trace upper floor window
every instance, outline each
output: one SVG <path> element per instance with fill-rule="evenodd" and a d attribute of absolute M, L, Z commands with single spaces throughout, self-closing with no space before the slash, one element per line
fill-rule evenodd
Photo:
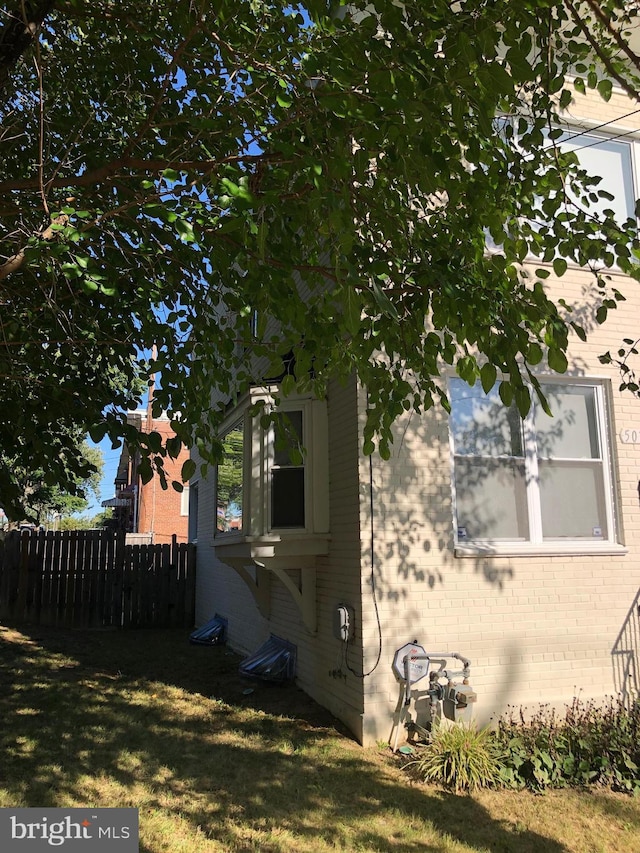
<path fill-rule="evenodd" d="M 547 139 L 547 146 L 555 145 L 561 152 L 573 152 L 578 160 L 579 168 L 596 181 L 584 187 L 577 181 L 567 180 L 556 192 L 555 204 L 568 198 L 575 214 L 576 209 L 597 222 L 604 219 L 605 211 L 610 211 L 616 223 L 621 226 L 630 219 L 635 220 L 636 195 L 640 194 L 640 184 L 636 171 L 640 156 L 640 141 L 628 136 L 621 138 L 576 130 L 564 132 L 554 143 Z M 534 231 L 539 231 L 552 225 L 555 217 L 545 209 L 544 198 L 539 196 L 534 203 L 533 215 L 525 219 Z M 489 252 L 503 252 L 502 232 L 494 233 L 487 227 L 486 232 L 486 247 Z M 538 252 L 530 245 L 530 259 L 542 256 L 542 251 Z"/>
<path fill-rule="evenodd" d="M 627 219 L 635 217 L 634 142 L 584 133 L 569 133 L 560 138 L 558 145 L 564 151 L 571 151 L 575 153 L 582 168 L 591 176 L 600 177 L 601 181 L 593 188 L 594 192 L 587 207 L 573 194 L 576 203 L 596 217 L 601 216 L 605 210 L 612 210 L 617 224 L 623 224 Z M 610 195 L 611 199 L 598 197 L 597 193 L 603 191 Z"/>
<path fill-rule="evenodd" d="M 454 497 L 457 546 L 475 545 L 494 546 L 496 550 L 533 546 L 581 551 L 594 545 L 614 544 L 616 536 L 608 443 L 604 389 L 601 383 L 543 381 L 540 385 L 554 415 L 550 418 L 535 401 L 526 419 L 521 419 L 515 407 L 504 407 L 495 388 L 485 395 L 479 384 L 472 386 L 456 378 L 450 381 L 451 416 L 450 423 L 454 465 Z"/>

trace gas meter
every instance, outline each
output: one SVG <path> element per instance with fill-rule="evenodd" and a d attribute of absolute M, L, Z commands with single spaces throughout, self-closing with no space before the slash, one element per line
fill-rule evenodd
<path fill-rule="evenodd" d="M 429 731 L 443 716 L 455 722 L 466 722 L 471 720 L 477 696 L 469 684 L 470 661 L 457 652 L 428 652 L 416 641 L 403 646 L 394 653 L 392 668 L 402 687 L 394 723 L 396 729 L 393 750 L 397 750 L 400 722 L 406 715 L 409 736 L 428 737 Z M 457 671 L 446 668 L 449 658 L 461 661 L 462 669 Z M 413 686 L 428 675 L 429 679 L 428 687 L 412 692 Z M 415 699 L 415 719 L 411 715 L 411 704 L 412 694 Z M 426 699 L 428 706 L 422 714 Z"/>

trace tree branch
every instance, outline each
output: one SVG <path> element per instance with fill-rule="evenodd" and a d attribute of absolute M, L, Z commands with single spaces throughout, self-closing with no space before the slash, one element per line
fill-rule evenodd
<path fill-rule="evenodd" d="M 640 95 L 636 89 L 615 69 L 610 59 L 601 49 L 598 43 L 586 24 L 582 19 L 572 0 L 566 0 L 566 5 L 583 34 L 586 40 L 594 52 L 602 62 L 606 70 L 611 77 L 617 81 L 630 98 L 636 101 L 640 100 Z"/>
<path fill-rule="evenodd" d="M 145 175 L 156 174 L 168 169 L 179 171 L 195 171 L 202 174 L 210 173 L 223 164 L 242 162 L 266 162 L 280 160 L 275 155 L 269 154 L 252 155 L 241 153 L 217 159 L 205 160 L 148 160 L 132 157 L 123 157 L 90 171 L 77 175 L 56 178 L 46 183 L 48 189 L 90 186 L 102 183 L 116 177 L 121 170 L 129 169 Z M 40 178 L 36 176 L 32 178 L 0 182 L 0 194 L 40 188 Z"/>
<path fill-rule="evenodd" d="M 7 85 L 14 66 L 33 43 L 45 19 L 55 6 L 55 0 L 36 0 L 32 3 L 27 0 L 19 1 L 13 10 L 4 13 L 6 22 L 0 33 L 0 93 L 4 90 Z"/>
<path fill-rule="evenodd" d="M 604 13 L 600 7 L 599 3 L 594 0 L 586 0 L 587 4 L 599 21 L 616 43 L 621 51 L 623 51 L 634 66 L 640 73 L 640 56 L 632 50 L 629 44 L 613 26 L 611 21 Z"/>
<path fill-rule="evenodd" d="M 22 266 L 25 259 L 25 250 L 21 249 L 19 252 L 7 259 L 0 267 L 0 280 L 3 280 Z M 51 224 L 42 232 L 41 237 L 45 240 L 51 240 L 55 233 L 52 225 L 65 225 L 68 221 L 68 217 L 63 214 L 55 218 Z"/>

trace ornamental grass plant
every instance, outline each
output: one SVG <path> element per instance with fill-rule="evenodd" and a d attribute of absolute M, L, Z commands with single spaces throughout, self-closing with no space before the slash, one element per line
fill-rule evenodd
<path fill-rule="evenodd" d="M 406 766 L 422 781 L 438 783 L 459 793 L 494 786 L 499 782 L 501 769 L 501 753 L 499 743 L 489 729 L 478 729 L 472 724 L 441 724 L 433 729 L 428 744 L 421 752 L 419 757 Z"/>

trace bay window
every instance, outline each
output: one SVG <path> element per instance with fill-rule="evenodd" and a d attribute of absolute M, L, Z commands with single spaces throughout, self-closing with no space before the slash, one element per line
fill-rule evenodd
<path fill-rule="evenodd" d="M 269 390 L 261 388 L 253 391 L 231 414 L 220 433 L 226 454 L 216 470 L 216 538 L 220 544 L 240 538 L 280 537 L 289 538 L 309 534 L 326 533 L 328 529 L 327 434 L 325 402 L 309 398 L 290 398 L 279 407 L 275 421 L 266 429 L 261 426 L 259 417 L 251 407 L 261 399 L 267 411 L 273 406 Z"/>

